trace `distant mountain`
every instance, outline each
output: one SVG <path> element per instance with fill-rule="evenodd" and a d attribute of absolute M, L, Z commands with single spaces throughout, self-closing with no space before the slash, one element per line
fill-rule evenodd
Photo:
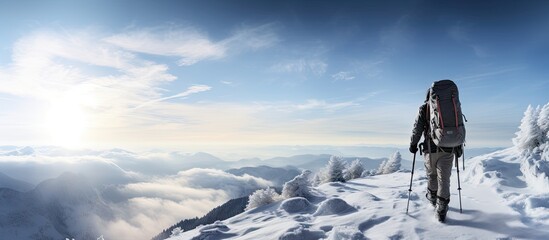
<path fill-rule="evenodd" d="M 263 161 L 267 165 L 279 167 L 290 166 L 300 167 L 307 166 L 314 166 L 315 169 L 317 164 L 322 164 L 328 161 L 332 155 L 328 154 L 317 154 L 319 155 L 311 154 L 304 154 L 302 155 L 296 155 L 288 157 L 278 157 L 267 159 Z M 308 170 L 313 170 L 312 168 Z"/>
<path fill-rule="evenodd" d="M 0 236 L 6 239 L 63 239 L 67 238 L 84 239 L 97 239 L 101 234 L 93 226 L 93 217 L 98 216 L 104 219 L 113 219 L 111 211 L 101 198 L 98 193 L 84 177 L 71 173 L 65 173 L 57 178 L 47 180 L 39 184 L 31 191 L 23 193 L 8 189 L 0 189 Z"/>
<path fill-rule="evenodd" d="M 328 162 L 332 155 L 326 154 L 312 155 L 314 154 L 307 154 L 305 155 L 297 155 L 289 157 L 279 157 L 268 159 L 261 162 L 264 164 L 270 166 L 276 167 L 293 166 L 302 169 L 306 169 L 315 172 L 326 166 Z M 377 169 L 381 162 L 387 158 L 374 159 L 362 157 L 344 157 L 343 160 L 349 163 L 359 158 L 365 169 Z"/>
<path fill-rule="evenodd" d="M 301 171 L 295 167 L 275 168 L 267 166 L 258 166 L 256 167 L 245 167 L 236 169 L 232 169 L 226 170 L 226 172 L 239 176 L 246 174 L 256 177 L 259 177 L 270 181 L 274 183 L 276 187 L 281 187 L 286 182 L 292 179 L 301 173 Z"/>
<path fill-rule="evenodd" d="M 32 190 L 34 186 L 32 184 L 22 181 L 12 178 L 3 173 L 0 172 L 0 188 L 7 188 L 21 192 L 26 192 Z"/>
<path fill-rule="evenodd" d="M 183 231 L 188 231 L 193 229 L 197 227 L 197 226 L 211 224 L 217 221 L 221 221 L 232 217 L 244 212 L 246 206 L 248 202 L 248 197 L 240 197 L 242 198 L 233 199 L 213 209 L 204 216 L 200 218 L 196 218 L 183 220 L 165 230 L 161 233 L 151 239 L 154 240 L 162 240 L 170 237 L 171 234 L 174 229 L 179 227 Z"/>

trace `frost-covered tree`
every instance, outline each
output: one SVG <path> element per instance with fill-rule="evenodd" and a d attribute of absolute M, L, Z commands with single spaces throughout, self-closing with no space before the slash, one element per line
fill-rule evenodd
<path fill-rule="evenodd" d="M 181 228 L 182 227 L 177 227 L 171 231 L 171 233 L 170 237 L 175 237 L 179 235 L 184 232 Z"/>
<path fill-rule="evenodd" d="M 352 162 L 347 170 L 348 179 L 354 179 L 362 177 L 363 171 L 364 173 L 364 168 L 360 160 L 358 159 L 357 159 Z"/>
<path fill-rule="evenodd" d="M 280 195 L 273 189 L 272 188 L 269 188 L 265 189 L 261 189 L 257 190 L 250 195 L 248 203 L 245 210 L 249 210 L 262 206 L 278 201 L 282 199 Z"/>
<path fill-rule="evenodd" d="M 369 169 L 371 170 L 367 170 L 363 171 L 362 176 L 363 177 L 373 176 L 377 174 L 377 170 L 373 169 Z"/>
<path fill-rule="evenodd" d="M 380 170 L 378 170 L 378 174 L 386 174 L 393 173 L 399 170 L 400 170 L 402 158 L 401 159 L 401 155 L 399 151 L 396 151 L 393 155 L 380 166 Z"/>
<path fill-rule="evenodd" d="M 538 107 L 534 109 L 530 104 L 524 114 L 524 116 L 521 121 L 521 125 L 519 127 L 520 131 L 516 132 L 516 136 L 513 140 L 514 145 L 523 153 L 528 153 L 540 145 L 542 137 L 542 133 L 538 124 L 538 117 L 540 114 L 540 108 Z"/>
<path fill-rule="evenodd" d="M 537 124 L 540 130 L 541 142 L 541 143 L 545 143 L 549 142 L 549 103 L 548 103 L 542 107 L 539 113 L 537 121 Z"/>
<path fill-rule="evenodd" d="M 301 174 L 295 177 L 291 180 L 285 183 L 283 187 L 282 193 L 282 197 L 285 198 L 299 197 L 310 198 L 311 194 L 311 185 L 310 176 L 312 172 L 308 170 L 304 170 Z"/>
<path fill-rule="evenodd" d="M 321 184 L 322 183 L 322 179 L 324 175 L 325 177 L 324 169 L 320 169 L 319 172 L 316 173 L 313 178 L 312 183 L 313 186 L 317 186 Z"/>
<path fill-rule="evenodd" d="M 331 157 L 326 168 L 326 172 L 327 182 L 345 182 L 344 173 L 344 172 L 346 168 L 345 163 L 341 157 L 333 156 L 331 156 Z"/>
<path fill-rule="evenodd" d="M 548 131 L 549 125 L 549 103 L 540 108 L 539 106 L 535 109 L 529 105 L 521 122 L 520 129 L 513 141 L 518 150 L 524 155 L 520 167 L 525 180 L 532 189 L 541 193 L 546 193 L 549 189 L 549 135 Z"/>
<path fill-rule="evenodd" d="M 379 167 L 378 166 L 378 170 L 374 173 L 379 174 L 383 174 L 385 167 L 385 166 L 389 160 L 389 159 L 382 161 Z"/>

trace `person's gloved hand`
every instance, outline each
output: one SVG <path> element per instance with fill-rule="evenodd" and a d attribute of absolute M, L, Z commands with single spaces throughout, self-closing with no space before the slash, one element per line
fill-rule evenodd
<path fill-rule="evenodd" d="M 460 158 L 462 156 L 463 152 L 463 148 L 460 146 L 461 147 L 457 147 L 455 152 L 456 156 L 456 158 Z"/>
<path fill-rule="evenodd" d="M 415 154 L 418 150 L 418 149 L 417 145 L 410 145 L 409 150 L 411 153 Z"/>

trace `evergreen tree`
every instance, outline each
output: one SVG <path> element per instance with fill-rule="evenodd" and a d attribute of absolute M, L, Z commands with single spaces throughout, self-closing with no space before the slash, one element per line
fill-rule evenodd
<path fill-rule="evenodd" d="M 377 174 L 387 174 L 395 172 L 399 170 L 400 170 L 402 160 L 401 155 L 399 151 L 398 151 L 393 154 L 392 154 L 390 158 L 382 163 L 379 168 L 377 172 Z"/>
<path fill-rule="evenodd" d="M 363 171 L 364 173 L 364 168 L 362 164 L 359 159 L 357 159 L 353 161 L 347 171 L 349 176 L 349 179 L 354 179 L 362 177 Z"/>
<path fill-rule="evenodd" d="M 402 158 L 401 159 L 401 155 L 399 151 L 396 151 L 389 159 L 384 167 L 384 169 L 383 173 L 386 174 L 392 173 L 397 171 L 400 170 Z"/>
<path fill-rule="evenodd" d="M 388 159 L 383 161 L 382 162 L 378 168 L 377 172 L 375 173 L 378 174 L 383 174 L 385 167 L 386 166 L 388 161 L 390 160 Z"/>
<path fill-rule="evenodd" d="M 345 164 L 342 158 L 336 156 L 332 156 L 329 161 L 327 167 L 326 175 L 328 183 L 329 182 L 345 182 L 344 173 L 345 168 Z"/>
<path fill-rule="evenodd" d="M 548 103 L 542 107 L 539 113 L 539 115 L 537 120 L 537 124 L 540 130 L 541 142 L 541 143 L 545 143 L 549 142 L 549 103 Z"/>
<path fill-rule="evenodd" d="M 310 175 L 311 175 L 311 171 L 307 170 L 304 170 L 301 174 L 295 177 L 291 180 L 285 183 L 283 187 L 282 194 L 281 194 L 283 198 L 302 197 L 306 198 L 310 198 L 311 195 L 310 190 L 311 183 L 309 179 Z"/>
<path fill-rule="evenodd" d="M 538 124 L 538 117 L 540 113 L 540 109 L 538 106 L 535 110 L 530 104 L 524 114 L 524 116 L 521 121 L 521 125 L 519 127 L 520 130 L 516 133 L 516 137 L 512 139 L 514 144 L 518 149 L 518 150 L 524 153 L 530 153 L 532 150 L 540 145 L 542 137 L 541 135 L 542 133 Z"/>
<path fill-rule="evenodd" d="M 249 200 L 247 205 L 245 210 L 249 210 L 262 206 L 278 201 L 282 199 L 280 195 L 273 189 L 272 188 L 268 188 L 266 189 L 261 189 L 257 190 L 249 196 Z"/>

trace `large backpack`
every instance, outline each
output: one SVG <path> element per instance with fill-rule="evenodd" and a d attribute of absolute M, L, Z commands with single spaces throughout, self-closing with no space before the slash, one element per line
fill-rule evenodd
<path fill-rule="evenodd" d="M 466 132 L 463 122 L 463 118 L 459 96 L 458 88 L 454 82 L 450 80 L 440 80 L 433 83 L 429 91 L 428 107 L 429 121 L 429 133 L 432 140 L 438 147 L 451 148 L 457 147 L 461 145 L 465 142 L 465 136 Z"/>

